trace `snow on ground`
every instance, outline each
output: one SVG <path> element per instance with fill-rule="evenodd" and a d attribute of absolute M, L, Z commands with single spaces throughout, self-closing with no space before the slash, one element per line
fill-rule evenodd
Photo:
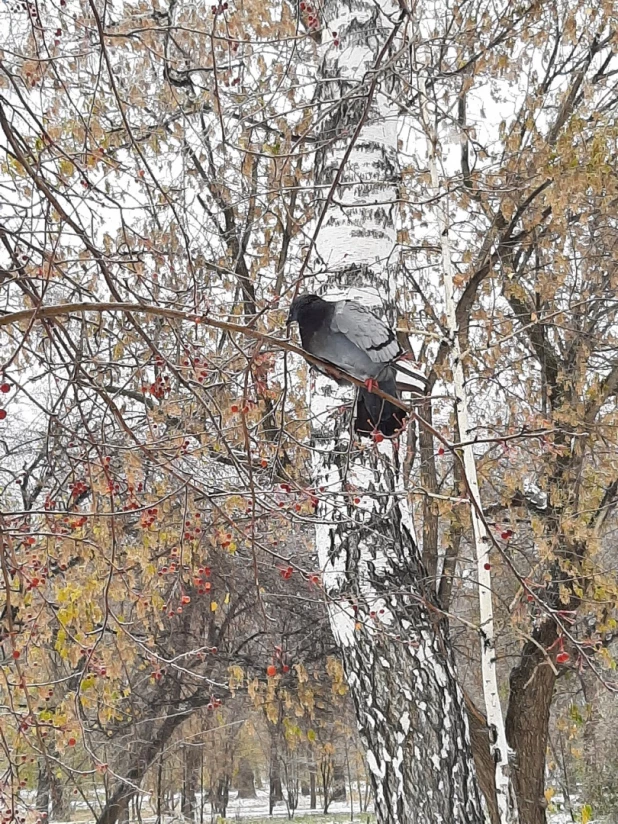
<path fill-rule="evenodd" d="M 352 806 L 354 815 L 352 819 L 350 800 L 330 803 L 328 814 L 324 817 L 321 797 L 317 797 L 317 809 L 310 810 L 309 805 L 310 801 L 309 796 L 300 796 L 293 820 L 311 818 L 322 824 L 339 824 L 344 816 L 347 821 L 365 822 L 374 820 L 370 813 L 360 811 L 357 794 L 355 793 Z M 268 790 L 257 790 L 255 799 L 238 799 L 236 791 L 231 791 L 225 819 L 226 822 L 265 820 L 269 820 L 269 797 Z M 71 821 L 59 824 L 94 824 L 91 811 L 83 800 L 72 802 Z M 180 814 L 180 793 L 174 797 L 173 807 L 165 806 L 160 824 L 178 824 L 187 820 Z M 156 818 L 155 799 L 144 795 L 139 820 L 141 824 L 154 824 Z M 211 814 L 210 803 L 204 799 L 204 814 L 200 815 L 201 798 L 199 792 L 196 798 L 197 808 L 195 820 L 198 824 L 207 824 L 223 820 Z M 288 820 L 288 810 L 285 802 L 280 802 L 274 807 L 272 819 Z M 131 821 L 136 821 L 131 807 Z M 104 799 L 100 797 L 99 804 Z"/>

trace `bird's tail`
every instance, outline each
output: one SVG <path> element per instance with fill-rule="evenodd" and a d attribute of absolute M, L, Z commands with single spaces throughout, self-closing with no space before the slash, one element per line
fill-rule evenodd
<path fill-rule="evenodd" d="M 367 436 L 376 431 L 380 432 L 386 437 L 392 437 L 403 428 L 406 415 L 405 411 L 377 395 L 370 392 L 364 388 L 360 388 L 357 403 L 354 429 L 360 436 Z M 385 392 L 399 398 L 399 395 L 393 374 L 385 380 L 380 381 L 380 388 Z"/>

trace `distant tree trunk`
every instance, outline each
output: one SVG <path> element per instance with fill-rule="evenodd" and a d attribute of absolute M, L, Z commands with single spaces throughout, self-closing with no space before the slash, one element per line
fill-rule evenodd
<path fill-rule="evenodd" d="M 347 796 L 346 791 L 346 779 L 345 766 L 338 757 L 334 762 L 330 802 L 335 801 L 342 802 L 346 801 Z"/>
<path fill-rule="evenodd" d="M 36 808 L 37 812 L 47 817 L 49 812 L 50 788 L 49 772 L 45 758 L 40 758 L 38 764 L 37 794 L 36 799 Z"/>
<path fill-rule="evenodd" d="M 370 771 L 378 824 L 405 824 L 422 820 L 428 824 L 480 824 L 483 818 L 472 756 L 463 695 L 457 683 L 446 621 L 442 619 L 412 532 L 395 447 L 366 439 L 362 451 L 341 409 L 348 392 L 320 374 L 314 382 L 312 411 L 313 487 L 329 490 L 319 501 L 316 540 L 333 631 L 341 652 Z M 357 298 L 394 319 L 398 269 L 396 220 L 399 176 L 397 109 L 391 98 L 396 81 L 388 66 L 396 51 L 395 38 L 406 14 L 395 0 L 326 0 L 322 7 L 322 26 L 336 33 L 341 47 L 325 49 L 318 90 L 323 120 L 322 147 L 316 154 L 316 183 L 329 199 L 320 203 L 321 226 L 316 245 L 321 260 L 327 263 L 329 275 L 323 291 Z"/>
<path fill-rule="evenodd" d="M 136 787 L 141 781 L 147 771 L 159 755 L 163 747 L 177 727 L 192 713 L 194 709 L 189 709 L 183 713 L 174 711 L 154 730 L 151 740 L 136 746 L 135 752 L 131 754 L 132 764 L 126 771 L 126 780 L 120 779 L 115 785 L 112 792 L 107 798 L 104 806 L 95 824 L 116 824 L 125 804 L 127 805 L 136 793 Z"/>
<path fill-rule="evenodd" d="M 238 794 L 238 798 L 256 798 L 256 793 L 254 771 L 248 759 L 243 757 L 239 762 L 237 781 Z"/>
<path fill-rule="evenodd" d="M 51 802 L 51 808 L 50 819 L 56 821 L 66 821 L 70 820 L 71 814 L 71 804 L 64 791 L 64 784 L 54 773 L 53 768 L 49 774 Z"/>
<path fill-rule="evenodd" d="M 275 738 L 275 733 L 272 734 L 271 741 L 270 761 L 269 772 L 269 814 L 271 815 L 276 804 L 283 801 L 283 795 L 279 757 L 277 745 Z"/>
<path fill-rule="evenodd" d="M 309 777 L 310 783 L 309 787 L 310 791 L 310 809 L 313 810 L 317 809 L 316 782 L 316 767 L 315 762 L 312 755 L 309 765 Z"/>
<path fill-rule="evenodd" d="M 524 643 L 519 664 L 512 670 L 510 678 L 510 694 L 506 718 L 506 731 L 509 744 L 515 752 L 514 771 L 514 785 L 517 793 L 521 824 L 546 824 L 545 767 L 550 712 L 556 677 L 543 652 L 552 646 L 557 637 L 556 625 L 553 620 L 547 619 L 533 632 L 533 639 Z"/>
<path fill-rule="evenodd" d="M 163 760 L 161 757 L 158 762 L 157 773 L 156 800 L 156 824 L 161 824 L 162 816 L 163 793 L 162 788 Z"/>
<path fill-rule="evenodd" d="M 211 789 L 211 807 L 214 812 L 224 817 L 226 816 L 227 807 L 229 802 L 229 796 L 230 776 L 226 774 L 222 776 L 218 779 L 214 789 Z"/>
<path fill-rule="evenodd" d="M 196 793 L 198 785 L 200 762 L 200 750 L 195 747 L 185 747 L 183 749 L 183 775 L 181 805 L 181 810 L 184 817 L 193 820 L 196 808 Z"/>

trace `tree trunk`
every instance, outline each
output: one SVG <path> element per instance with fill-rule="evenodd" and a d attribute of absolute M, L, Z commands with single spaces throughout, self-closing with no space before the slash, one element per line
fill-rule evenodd
<path fill-rule="evenodd" d="M 312 756 L 309 766 L 310 792 L 310 809 L 313 810 L 317 809 L 316 779 L 316 766 Z"/>
<path fill-rule="evenodd" d="M 228 804 L 229 802 L 229 794 L 230 778 L 227 774 L 220 777 L 217 781 L 215 788 L 211 788 L 211 807 L 214 812 L 225 818 Z"/>
<path fill-rule="evenodd" d="M 345 801 L 347 796 L 346 791 L 346 781 L 345 766 L 337 758 L 334 763 L 333 774 L 330 798 L 330 802 Z"/>
<path fill-rule="evenodd" d="M 254 776 L 254 771 L 248 759 L 243 757 L 239 762 L 237 781 L 238 794 L 238 798 L 256 798 L 256 792 Z"/>
<path fill-rule="evenodd" d="M 43 817 L 47 817 L 49 812 L 50 786 L 49 771 L 45 759 L 41 758 L 38 763 L 38 776 L 37 785 L 36 808 L 37 812 Z"/>
<path fill-rule="evenodd" d="M 340 410 L 345 393 L 321 375 L 315 381 L 312 408 L 312 439 L 315 488 L 325 493 L 319 498 L 316 540 L 333 631 L 339 645 L 368 762 L 379 824 L 434 823 L 480 824 L 483 818 L 471 750 L 463 696 L 456 680 L 446 621 L 442 619 L 415 541 L 402 490 L 397 451 L 388 441 L 379 445 L 366 440 L 361 450 Z M 336 32 L 342 47 L 326 49 L 318 89 L 323 119 L 323 148 L 316 156 L 316 183 L 330 196 L 322 205 L 321 231 L 317 235 L 317 251 L 329 270 L 328 292 L 359 298 L 367 305 L 384 305 L 393 322 L 397 270 L 396 203 L 398 198 L 397 109 L 381 90 L 393 91 L 393 76 L 385 68 L 393 54 L 396 28 L 406 16 L 392 0 L 330 0 L 323 5 L 323 29 Z"/>
<path fill-rule="evenodd" d="M 166 718 L 157 730 L 153 732 L 151 740 L 143 743 L 132 754 L 132 765 L 126 772 L 126 780 L 120 779 L 109 796 L 95 824 L 116 824 L 125 804 L 127 805 L 136 793 L 136 787 L 142 780 L 146 772 L 152 764 L 174 731 L 194 710 L 190 708 L 181 712 L 175 711 Z"/>
<path fill-rule="evenodd" d="M 71 806 L 70 799 L 66 796 L 64 784 L 54 773 L 53 767 L 49 774 L 51 801 L 51 808 L 50 819 L 56 821 L 66 821 L 70 820 L 71 814 Z"/>
<path fill-rule="evenodd" d="M 200 750 L 195 747 L 185 747 L 183 749 L 183 776 L 181 806 L 181 810 L 184 817 L 193 820 L 196 808 L 196 793 L 199 781 L 200 757 Z"/>
<path fill-rule="evenodd" d="M 486 803 L 491 824 L 500 824 L 500 814 L 497 801 L 495 780 L 496 776 L 494 760 L 490 750 L 490 732 L 485 719 L 466 694 L 466 703 L 471 740 L 471 744 L 478 782 Z"/>
<path fill-rule="evenodd" d="M 283 794 L 280 769 L 280 765 L 278 751 L 274 738 L 271 738 L 270 766 L 269 771 L 269 814 L 272 815 L 274 807 L 277 803 L 283 801 Z"/>
<path fill-rule="evenodd" d="M 556 677 L 543 651 L 551 647 L 557 637 L 554 620 L 546 619 L 533 633 L 533 640 L 527 641 L 523 646 L 520 663 L 510 674 L 510 694 L 506 720 L 506 731 L 509 744 L 515 753 L 514 770 L 514 781 L 517 797 L 521 824 L 546 824 L 545 767 L 550 712 Z"/>

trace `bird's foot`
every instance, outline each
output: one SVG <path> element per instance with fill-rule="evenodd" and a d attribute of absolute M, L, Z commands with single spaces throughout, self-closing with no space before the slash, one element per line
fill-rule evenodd
<path fill-rule="evenodd" d="M 377 381 L 372 378 L 368 378 L 364 383 L 367 390 L 372 393 L 379 389 L 379 385 Z"/>

